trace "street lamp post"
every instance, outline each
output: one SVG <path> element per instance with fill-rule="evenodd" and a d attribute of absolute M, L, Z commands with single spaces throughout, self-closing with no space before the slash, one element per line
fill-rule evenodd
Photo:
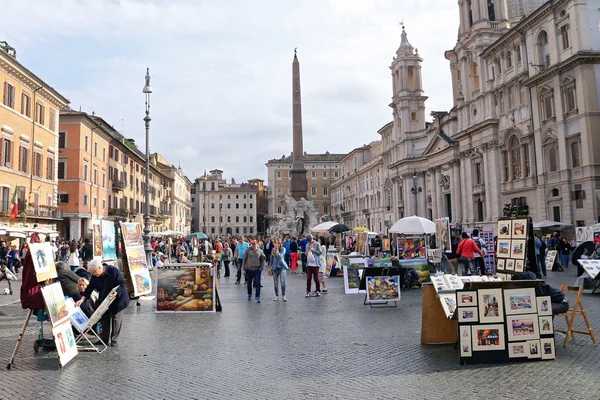
<path fill-rule="evenodd" d="M 145 188 L 145 203 L 144 226 L 144 247 L 147 259 L 151 260 L 152 247 L 150 241 L 150 204 L 149 206 L 150 188 L 149 172 L 150 164 L 149 154 L 150 148 L 149 144 L 150 114 L 150 94 L 152 93 L 152 89 L 150 85 L 150 81 L 149 68 L 147 68 L 145 79 L 145 85 L 142 92 L 145 94 L 145 115 L 144 119 L 145 125 L 145 134 L 146 148 L 145 161 L 146 163 L 145 178 L 146 183 Z"/>
<path fill-rule="evenodd" d="M 422 187 L 417 186 L 417 176 L 416 172 L 414 172 L 413 179 L 413 186 L 411 189 L 411 193 L 414 194 L 415 198 L 415 215 L 418 215 L 418 193 L 422 193 Z"/>

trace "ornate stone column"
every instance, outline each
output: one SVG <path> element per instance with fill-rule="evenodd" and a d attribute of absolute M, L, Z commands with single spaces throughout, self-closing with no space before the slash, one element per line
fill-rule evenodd
<path fill-rule="evenodd" d="M 462 197 L 461 193 L 460 172 L 460 160 L 453 160 L 451 166 L 452 164 L 452 175 L 450 184 L 451 184 L 452 205 L 453 219 L 454 223 L 462 221 Z"/>
<path fill-rule="evenodd" d="M 483 164 L 484 180 L 485 196 L 484 194 L 485 202 L 485 220 L 487 221 L 491 220 L 491 201 L 492 203 L 490 181 L 492 165 L 491 167 L 489 160 L 489 147 L 487 143 L 483 147 Z"/>

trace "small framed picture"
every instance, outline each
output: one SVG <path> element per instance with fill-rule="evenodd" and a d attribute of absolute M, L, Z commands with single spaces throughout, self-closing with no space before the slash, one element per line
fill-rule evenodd
<path fill-rule="evenodd" d="M 552 314 L 551 300 L 550 296 L 540 296 L 542 297 L 537 297 L 537 311 L 540 316 L 551 316 Z"/>
<path fill-rule="evenodd" d="M 459 331 L 460 329 L 460 337 L 459 339 L 461 343 L 466 342 L 471 343 L 471 326 L 469 325 L 461 325 Z"/>
<path fill-rule="evenodd" d="M 505 270 L 505 259 L 497 259 L 497 270 Z"/>
<path fill-rule="evenodd" d="M 499 220 L 498 223 L 498 239 L 509 239 L 511 238 L 512 226 L 512 221 L 510 220 Z"/>
<path fill-rule="evenodd" d="M 506 320 L 507 320 L 508 341 L 518 341 L 535 339 L 539 339 L 539 335 L 538 318 L 536 314 L 528 314 L 524 315 L 519 315 L 507 316 Z"/>
<path fill-rule="evenodd" d="M 541 358 L 540 349 L 540 340 L 530 340 L 526 342 L 529 350 L 528 358 Z"/>
<path fill-rule="evenodd" d="M 539 316 L 539 331 L 540 335 L 545 335 L 552 334 L 554 333 L 553 328 L 553 322 L 551 314 L 550 316 Z"/>
<path fill-rule="evenodd" d="M 500 258 L 510 258 L 511 250 L 511 241 L 509 238 L 508 240 L 502 239 L 498 239 L 497 244 L 497 257 Z"/>
<path fill-rule="evenodd" d="M 460 345 L 460 350 L 461 348 L 460 355 L 462 357 L 471 357 L 472 355 L 472 351 L 471 346 L 473 345 L 469 342 L 461 342 Z"/>
<path fill-rule="evenodd" d="M 511 253 L 510 257 L 516 259 L 524 259 L 525 257 L 525 240 L 512 240 L 511 245 Z"/>
<path fill-rule="evenodd" d="M 479 323 L 500 323 L 504 321 L 503 314 L 504 316 L 502 296 L 502 289 L 486 289 L 482 290 L 478 290 Z"/>
<path fill-rule="evenodd" d="M 477 306 L 477 292 L 475 291 L 457 291 L 457 302 L 459 307 L 470 306 Z"/>
<path fill-rule="evenodd" d="M 541 354 L 541 358 L 544 359 L 554 359 L 555 357 L 555 342 L 554 338 L 546 338 L 540 340 Z"/>
<path fill-rule="evenodd" d="M 524 260 L 516 260 L 514 264 L 514 271 L 517 272 L 523 272 L 524 270 Z"/>
<path fill-rule="evenodd" d="M 527 343 L 528 342 L 515 342 L 513 343 L 509 343 L 508 346 L 508 352 L 509 358 L 515 358 L 528 357 L 529 355 L 529 347 Z"/>
<path fill-rule="evenodd" d="M 527 219 L 520 219 L 518 220 L 513 220 L 512 223 L 512 239 L 525 239 L 527 236 Z"/>
<path fill-rule="evenodd" d="M 506 271 L 514 271 L 515 267 L 515 260 L 511 259 L 506 259 L 505 268 Z"/>
<path fill-rule="evenodd" d="M 478 311 L 477 307 L 462 307 L 458 309 L 458 321 L 462 323 L 477 322 L 478 320 Z"/>
<path fill-rule="evenodd" d="M 472 325 L 472 334 L 473 350 L 480 351 L 506 350 L 506 345 L 504 335 L 504 324 L 494 324 L 492 325 Z"/>
<path fill-rule="evenodd" d="M 535 288 L 521 288 L 519 289 L 510 289 L 504 290 L 504 298 L 506 306 L 506 315 L 537 313 L 537 306 L 535 292 Z"/>

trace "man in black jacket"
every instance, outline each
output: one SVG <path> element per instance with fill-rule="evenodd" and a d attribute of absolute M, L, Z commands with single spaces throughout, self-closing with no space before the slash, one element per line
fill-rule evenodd
<path fill-rule="evenodd" d="M 110 339 L 112 347 L 117 344 L 123 321 L 123 312 L 129 304 L 129 296 L 124 281 L 123 274 L 116 268 L 105 263 L 101 264 L 98 260 L 93 260 L 88 263 L 88 270 L 92 276 L 89 284 L 82 297 L 75 305 L 79 306 L 85 299 L 90 297 L 93 291 L 97 290 L 99 294 L 99 305 L 107 297 L 113 288 L 118 287 L 117 291 L 112 294 L 113 301 L 101 319 L 102 329 L 101 338 L 104 343 L 108 345 Z"/>
<path fill-rule="evenodd" d="M 89 239 L 86 238 L 84 241 L 85 244 L 82 246 L 81 253 L 82 260 L 85 262 L 90 262 L 93 258 L 93 246 Z"/>

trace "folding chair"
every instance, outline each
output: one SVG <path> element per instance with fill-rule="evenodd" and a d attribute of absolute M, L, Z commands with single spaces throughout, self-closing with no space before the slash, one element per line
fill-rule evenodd
<path fill-rule="evenodd" d="M 577 293 L 576 300 L 572 308 L 571 306 L 567 312 L 558 314 L 557 317 L 564 316 L 567 326 L 567 331 L 555 329 L 555 332 L 560 332 L 565 334 L 565 340 L 563 346 L 566 348 L 570 338 L 575 339 L 575 333 L 591 336 L 593 343 L 596 344 L 596 339 L 583 305 L 581 301 L 581 297 L 583 290 L 583 286 L 570 286 L 562 284 L 560 290 L 566 292 Z M 574 330 L 573 327 L 575 321 L 575 317 L 579 315 L 583 316 L 588 329 L 588 331 L 584 331 Z"/>

